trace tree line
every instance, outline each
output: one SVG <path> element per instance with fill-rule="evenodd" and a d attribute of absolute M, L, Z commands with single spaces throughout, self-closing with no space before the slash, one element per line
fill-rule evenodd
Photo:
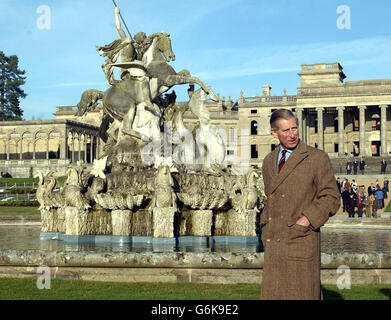
<path fill-rule="evenodd" d="M 0 50 L 0 121 L 22 120 L 23 110 L 19 107 L 20 99 L 24 99 L 27 95 L 21 88 L 25 83 L 25 70 L 20 70 L 18 65 L 20 61 L 16 55 L 7 56 Z"/>

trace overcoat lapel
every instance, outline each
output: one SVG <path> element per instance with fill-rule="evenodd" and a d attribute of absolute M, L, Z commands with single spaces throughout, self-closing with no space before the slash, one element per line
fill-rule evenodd
<path fill-rule="evenodd" d="M 272 187 L 270 192 L 273 193 L 277 188 L 291 173 L 308 155 L 308 152 L 305 144 L 300 141 L 296 148 L 292 153 L 286 162 L 280 173 L 278 173 L 277 164 L 278 155 L 279 151 L 279 147 L 277 153 L 273 153 L 272 160 L 275 165 L 275 170 L 271 170 L 275 173 L 272 174 Z"/>

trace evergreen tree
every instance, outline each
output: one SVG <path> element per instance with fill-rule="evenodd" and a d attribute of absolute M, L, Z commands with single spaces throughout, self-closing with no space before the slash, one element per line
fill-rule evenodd
<path fill-rule="evenodd" d="M 0 121 L 17 120 L 22 120 L 23 110 L 19 106 L 19 100 L 27 96 L 20 87 L 25 84 L 26 77 L 24 77 L 25 71 L 18 69 L 18 58 L 15 54 L 8 57 L 0 50 Z"/>

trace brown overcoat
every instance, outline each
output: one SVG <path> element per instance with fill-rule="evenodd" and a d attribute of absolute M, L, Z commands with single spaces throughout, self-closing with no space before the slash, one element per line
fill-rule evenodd
<path fill-rule="evenodd" d="M 330 160 L 326 153 L 300 142 L 286 162 L 280 173 L 278 173 L 277 166 L 279 148 L 268 154 L 263 163 L 263 176 L 267 200 L 260 221 L 262 228 L 262 241 L 265 249 L 261 299 L 321 299 L 320 268 L 320 227 L 333 215 L 338 211 L 340 204 L 340 197 Z M 296 224 L 297 220 L 304 214 L 311 223 L 310 227 L 301 226 Z"/>

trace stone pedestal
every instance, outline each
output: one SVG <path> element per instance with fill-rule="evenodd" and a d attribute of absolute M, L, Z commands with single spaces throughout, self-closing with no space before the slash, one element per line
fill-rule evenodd
<path fill-rule="evenodd" d="M 43 209 L 41 211 L 41 232 L 58 232 L 58 217 L 57 210 L 53 209 L 49 210 Z"/>
<path fill-rule="evenodd" d="M 247 210 L 241 213 L 236 212 L 231 212 L 232 218 L 230 219 L 229 232 L 231 236 L 256 236 L 256 223 L 258 210 Z"/>
<path fill-rule="evenodd" d="M 60 208 L 56 209 L 52 209 L 48 210 L 44 209 L 41 210 L 41 232 L 60 232 L 65 233 L 65 209 L 63 208 Z"/>
<path fill-rule="evenodd" d="M 153 208 L 153 238 L 170 238 L 174 237 L 174 217 L 177 210 L 176 208 Z"/>
<path fill-rule="evenodd" d="M 179 236 L 185 236 L 206 237 L 211 236 L 212 232 L 213 210 L 183 210 L 181 214 L 180 229 Z"/>
<path fill-rule="evenodd" d="M 141 237 L 152 237 L 153 235 L 153 214 L 150 210 L 144 209 L 140 209 L 135 212 L 132 212 L 131 219 L 131 234 L 132 236 Z"/>
<path fill-rule="evenodd" d="M 112 235 L 115 236 L 129 236 L 131 233 L 131 216 L 132 212 L 129 210 L 114 210 L 111 212 L 112 230 Z"/>
<path fill-rule="evenodd" d="M 87 221 L 87 212 L 74 207 L 66 207 L 65 210 L 65 234 L 70 235 L 86 235 L 91 234 L 86 230 L 88 230 Z"/>
<path fill-rule="evenodd" d="M 192 216 L 192 235 L 195 236 L 211 236 L 212 226 L 213 211 L 211 210 L 194 210 Z"/>
<path fill-rule="evenodd" d="M 233 209 L 229 210 L 231 211 L 225 212 L 221 212 L 216 214 L 215 221 L 215 236 L 240 236 L 251 237 L 256 236 L 256 226 L 257 216 L 258 210 L 247 210 L 240 213 Z"/>

